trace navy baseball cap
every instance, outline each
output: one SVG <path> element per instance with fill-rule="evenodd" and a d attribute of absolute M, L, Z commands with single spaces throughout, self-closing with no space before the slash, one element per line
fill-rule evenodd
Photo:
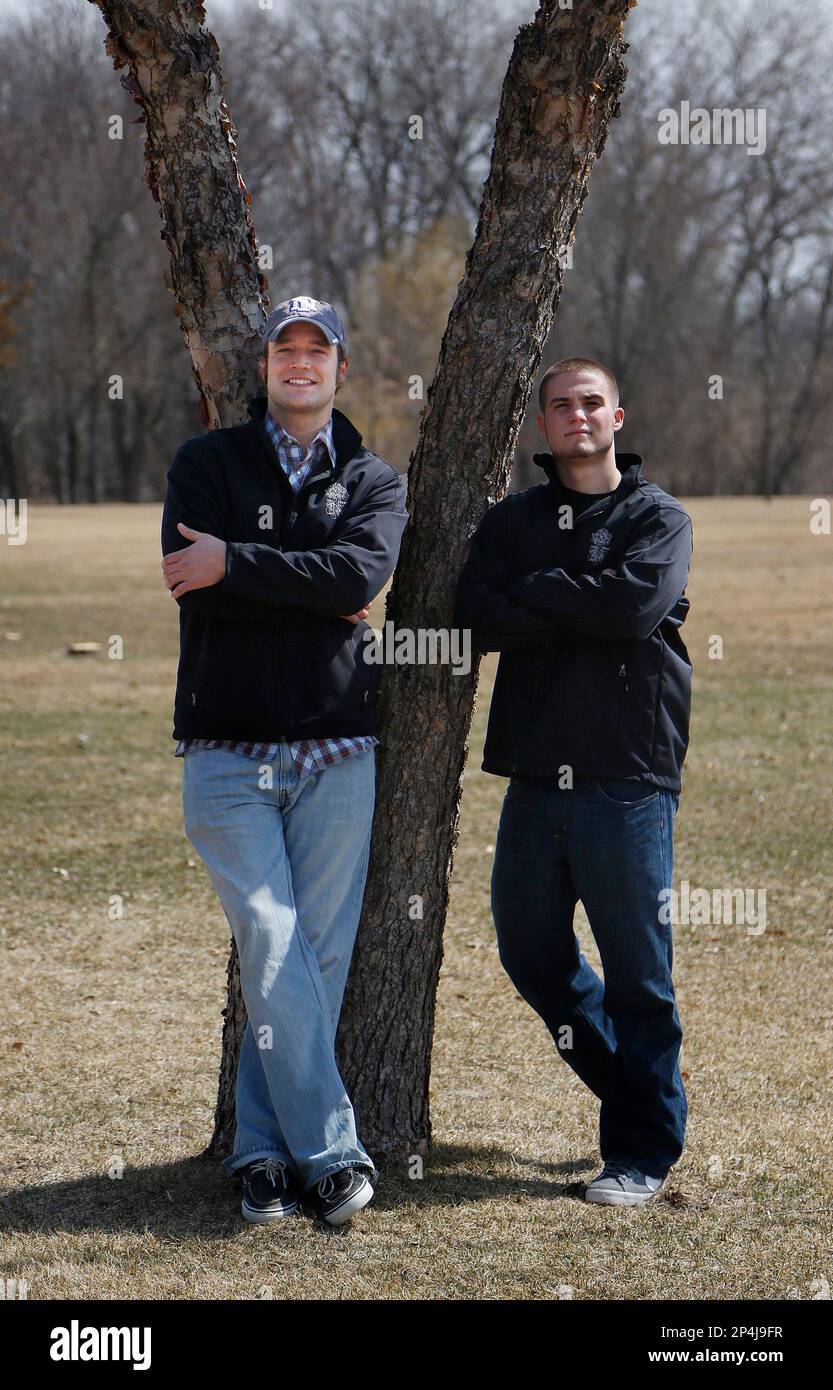
<path fill-rule="evenodd" d="M 307 322 L 316 324 L 324 331 L 329 341 L 334 345 L 340 345 L 347 354 L 347 336 L 342 321 L 332 304 L 306 296 L 296 296 L 280 304 L 270 312 L 262 332 L 262 340 L 263 344 L 276 340 L 283 328 L 292 322 Z"/>

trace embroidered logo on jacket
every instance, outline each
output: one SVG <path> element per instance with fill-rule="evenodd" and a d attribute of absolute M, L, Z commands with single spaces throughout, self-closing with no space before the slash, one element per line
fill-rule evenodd
<path fill-rule="evenodd" d="M 324 495 L 326 515 L 330 517 L 338 517 L 349 497 L 347 489 L 340 482 L 334 481 Z"/>
<path fill-rule="evenodd" d="M 606 528 L 602 527 L 591 534 L 587 560 L 592 564 L 600 563 L 605 558 L 613 539 L 612 533 Z"/>

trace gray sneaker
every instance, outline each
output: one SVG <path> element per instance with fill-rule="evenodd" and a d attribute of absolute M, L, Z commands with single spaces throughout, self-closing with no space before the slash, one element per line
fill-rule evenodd
<path fill-rule="evenodd" d="M 665 1179 L 651 1176 L 617 1163 L 609 1163 L 604 1166 L 603 1170 L 587 1187 L 585 1197 L 588 1202 L 613 1205 L 636 1205 L 643 1204 L 653 1199 L 662 1189 Z"/>

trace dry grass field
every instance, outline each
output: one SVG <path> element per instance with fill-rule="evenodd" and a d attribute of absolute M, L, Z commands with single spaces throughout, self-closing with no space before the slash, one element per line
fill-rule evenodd
<path fill-rule="evenodd" d="M 485 662 L 468 766 L 439 1000 L 432 1089 L 435 1147 L 420 1181 L 387 1169 L 374 1204 L 341 1233 L 299 1217 L 275 1227 L 249 1228 L 240 1217 L 238 1183 L 198 1155 L 211 1133 L 229 931 L 205 871 L 181 829 L 180 781 L 169 730 L 177 649 L 177 607 L 160 582 L 158 507 L 29 507 L 27 544 L 0 543 L 0 761 L 2 792 L 0 931 L 3 980 L 0 1277 L 27 1279 L 30 1299 L 473 1298 L 814 1298 L 833 1282 L 831 1247 L 831 890 L 833 871 L 833 537 L 810 534 L 809 499 L 694 499 L 695 551 L 686 637 L 695 668 L 693 729 L 677 825 L 675 879 L 700 887 L 766 889 L 767 926 L 760 936 L 731 924 L 677 927 L 675 957 L 690 1115 L 687 1147 L 664 1199 L 642 1210 L 606 1210 L 581 1201 L 581 1183 L 597 1168 L 596 1103 L 559 1059 L 544 1026 L 519 999 L 498 965 L 487 886 L 504 781 L 478 771 L 494 657 Z M 69 657 L 68 642 L 103 642 L 98 656 Z M 112 634 L 124 638 L 124 660 L 107 659 Z M 111 920 L 111 896 L 122 896 L 125 916 Z M 598 960 L 583 920 L 578 929 L 591 959 Z M 722 637 L 723 657 L 709 659 L 709 640 Z"/>

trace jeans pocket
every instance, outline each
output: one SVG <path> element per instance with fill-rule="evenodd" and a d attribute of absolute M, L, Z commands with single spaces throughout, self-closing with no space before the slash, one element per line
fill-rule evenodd
<path fill-rule="evenodd" d="M 525 776 L 512 776 L 509 781 L 504 793 L 504 802 L 513 801 L 518 797 L 529 791 L 531 787 L 538 785 L 537 779 Z"/>
<path fill-rule="evenodd" d="M 659 797 L 659 788 L 651 789 L 650 785 L 644 782 L 619 779 L 596 779 L 595 784 L 602 798 L 607 801 L 624 807 L 645 805 Z"/>

